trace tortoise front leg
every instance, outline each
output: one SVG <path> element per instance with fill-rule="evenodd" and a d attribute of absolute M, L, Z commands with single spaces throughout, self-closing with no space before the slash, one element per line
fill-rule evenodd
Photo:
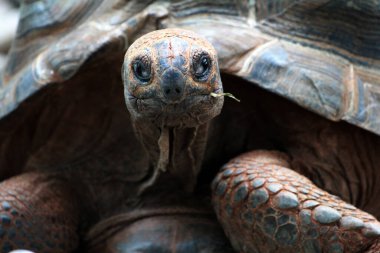
<path fill-rule="evenodd" d="M 14 249 L 25 249 L 40 253 L 66 253 L 71 252 L 77 247 L 78 239 L 76 232 L 78 221 L 78 208 L 76 202 L 72 199 L 72 195 L 65 184 L 59 180 L 52 178 L 45 174 L 41 173 L 27 173 L 19 176 L 8 179 L 0 184 L 0 253 L 7 253 Z"/>
<path fill-rule="evenodd" d="M 250 253 L 288 252 L 311 253 L 324 252 L 333 253 L 351 253 L 363 252 L 371 246 L 380 237 L 380 224 L 373 216 L 318 188 L 310 180 L 290 169 L 285 155 L 278 152 L 260 151 L 254 151 L 242 155 L 232 160 L 224 166 L 213 182 L 213 203 L 219 220 L 236 251 Z M 369 252 L 380 252 L 375 250 Z"/>

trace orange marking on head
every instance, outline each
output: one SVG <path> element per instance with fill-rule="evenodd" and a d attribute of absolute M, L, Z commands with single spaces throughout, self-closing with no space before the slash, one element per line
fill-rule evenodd
<path fill-rule="evenodd" d="M 170 59 L 170 63 L 172 64 L 172 60 L 175 58 L 174 54 L 171 40 L 169 40 L 169 50 L 170 52 L 168 58 Z"/>

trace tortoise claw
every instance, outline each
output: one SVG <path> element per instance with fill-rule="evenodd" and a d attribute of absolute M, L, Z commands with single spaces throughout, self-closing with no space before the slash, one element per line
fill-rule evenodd
<path fill-rule="evenodd" d="M 224 166 L 213 182 L 213 203 L 220 221 L 235 250 L 243 252 L 336 252 L 361 252 L 371 246 L 380 236 L 380 223 L 371 215 L 318 188 L 308 179 L 294 171 L 286 168 L 287 162 L 283 155 L 277 152 L 265 152 L 259 151 L 244 154 L 234 159 Z"/>

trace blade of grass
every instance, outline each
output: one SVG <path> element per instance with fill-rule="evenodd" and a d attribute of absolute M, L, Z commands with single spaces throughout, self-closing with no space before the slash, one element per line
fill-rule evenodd
<path fill-rule="evenodd" d="M 239 102 L 241 101 L 232 94 L 230 93 L 211 93 L 210 95 L 213 97 L 219 97 L 223 96 L 231 98 L 237 101 L 238 102 Z"/>

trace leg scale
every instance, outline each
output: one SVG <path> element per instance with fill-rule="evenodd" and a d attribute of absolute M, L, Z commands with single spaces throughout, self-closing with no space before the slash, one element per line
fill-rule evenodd
<path fill-rule="evenodd" d="M 253 151 L 242 155 L 232 160 L 224 166 L 213 182 L 213 202 L 218 218 L 231 242 L 237 252 L 257 253 L 277 252 L 288 253 L 294 252 L 313 253 L 323 252 L 330 253 L 354 253 L 361 252 L 371 246 L 380 235 L 380 223 L 371 215 L 318 188 L 307 178 L 290 169 L 285 155 L 279 152 L 261 151 Z"/>
<path fill-rule="evenodd" d="M 0 253 L 7 253 L 15 249 L 23 249 L 41 253 L 63 253 L 72 252 L 77 246 L 78 240 L 76 232 L 78 221 L 78 208 L 68 189 L 69 188 L 65 183 L 44 174 L 36 173 L 28 173 L 8 179 L 0 184 Z"/>

